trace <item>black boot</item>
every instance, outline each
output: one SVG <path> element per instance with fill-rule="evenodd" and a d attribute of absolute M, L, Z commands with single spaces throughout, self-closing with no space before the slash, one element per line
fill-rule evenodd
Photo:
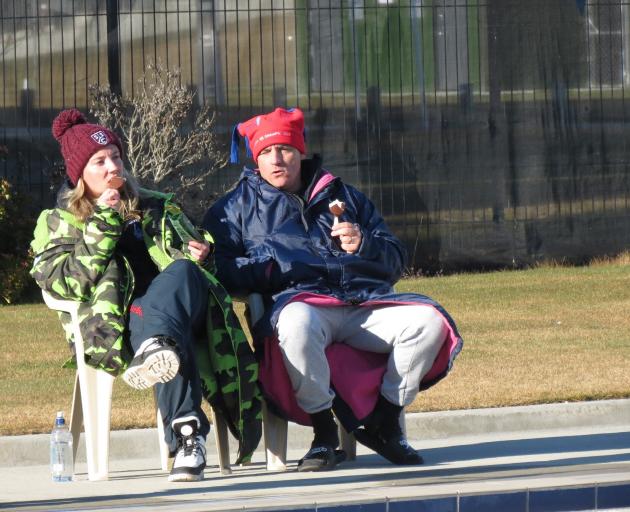
<path fill-rule="evenodd" d="M 333 469 L 337 464 L 345 459 L 345 452 L 336 449 L 339 443 L 337 427 L 333 417 L 331 409 L 327 409 L 310 415 L 313 424 L 314 438 L 310 449 L 307 453 L 298 463 L 298 471 L 302 472 L 311 471 L 325 471 Z"/>
<path fill-rule="evenodd" d="M 373 450 L 391 462 L 398 465 L 416 465 L 424 463 L 422 458 L 408 443 L 401 429 L 399 419 L 404 407 L 393 404 L 380 395 L 374 410 L 364 421 L 365 429 L 358 429 L 354 432 L 356 440 Z"/>

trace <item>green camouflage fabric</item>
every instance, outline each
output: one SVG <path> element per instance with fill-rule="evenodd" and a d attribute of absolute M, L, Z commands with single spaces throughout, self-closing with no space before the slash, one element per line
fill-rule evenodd
<path fill-rule="evenodd" d="M 86 364 L 117 376 L 124 371 L 133 356 L 125 334 L 134 281 L 130 266 L 124 257 L 114 252 L 123 228 L 123 221 L 118 212 L 110 208 L 96 206 L 92 215 L 83 223 L 63 208 L 47 209 L 40 214 L 31 246 L 35 254 L 31 274 L 41 288 L 57 298 L 81 302 L 79 313 L 80 328 L 85 342 Z M 207 343 L 196 343 L 197 361 L 201 376 L 203 394 L 218 414 L 224 417 L 232 434 L 240 442 L 236 464 L 249 462 L 260 440 L 262 431 L 261 395 L 257 384 L 258 367 L 249 344 L 233 308 L 232 299 L 213 275 L 214 261 L 210 258 L 201 268 L 209 283 L 207 326 Z M 189 258 L 187 243 L 191 238 L 213 241 L 209 233 L 196 230 L 181 210 L 172 200 L 172 195 L 141 189 L 140 204 L 144 237 L 150 256 L 161 271 L 176 259 Z M 74 345 L 69 313 L 58 312 L 67 339 L 74 353 Z M 75 367 L 71 359 L 66 365 Z"/>

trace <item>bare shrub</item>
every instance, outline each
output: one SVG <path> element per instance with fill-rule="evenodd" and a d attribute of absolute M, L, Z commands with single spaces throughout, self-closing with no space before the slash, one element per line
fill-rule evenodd
<path fill-rule="evenodd" d="M 35 221 L 28 197 L 16 191 L 8 181 L 0 178 L 0 301 L 12 304 L 21 301 L 35 282 L 30 278 L 29 271 L 32 264 L 32 255 L 28 248 L 32 237 Z"/>
<path fill-rule="evenodd" d="M 227 163 L 227 154 L 222 152 L 214 132 L 215 114 L 208 106 L 195 107 L 195 92 L 181 84 L 181 71 L 169 70 L 158 64 L 148 66 L 143 76 L 138 79 L 133 97 L 117 95 L 107 86 L 93 84 L 89 86 L 90 100 L 90 111 L 100 123 L 118 132 L 122 137 L 128 169 L 144 187 L 175 193 L 179 203 L 194 217 L 199 218 L 212 199 L 205 189 L 208 177 Z"/>

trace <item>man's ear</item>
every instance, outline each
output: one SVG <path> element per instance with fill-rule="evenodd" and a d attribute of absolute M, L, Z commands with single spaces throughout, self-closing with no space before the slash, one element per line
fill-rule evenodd
<path fill-rule="evenodd" d="M 306 154 L 302 154 L 301 152 L 300 157 L 300 159 L 303 160 L 307 158 L 307 155 Z"/>

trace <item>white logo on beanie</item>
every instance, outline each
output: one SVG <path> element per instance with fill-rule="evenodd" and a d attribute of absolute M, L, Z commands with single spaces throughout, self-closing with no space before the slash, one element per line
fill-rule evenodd
<path fill-rule="evenodd" d="M 101 130 L 99 130 L 91 135 L 91 138 L 98 144 L 103 145 L 107 145 L 109 142 L 109 138 L 105 132 Z"/>
<path fill-rule="evenodd" d="M 281 136 L 284 137 L 289 137 L 291 136 L 291 132 L 287 131 L 275 131 L 263 135 L 254 141 L 254 146 L 255 146 L 259 143 L 271 137 Z"/>

